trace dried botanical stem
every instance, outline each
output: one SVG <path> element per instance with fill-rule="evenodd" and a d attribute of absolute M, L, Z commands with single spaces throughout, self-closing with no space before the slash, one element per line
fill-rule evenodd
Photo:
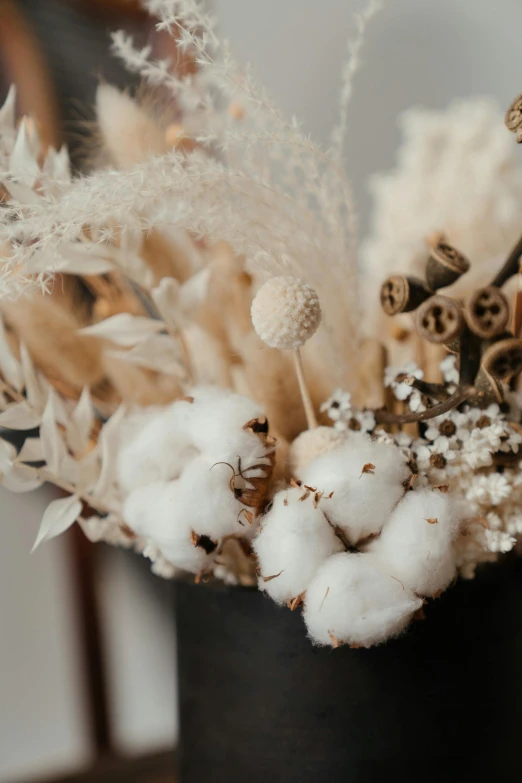
<path fill-rule="evenodd" d="M 459 383 L 462 388 L 472 386 L 475 382 L 476 377 L 480 368 L 482 343 L 481 339 L 467 328 L 461 333 L 459 354 L 460 362 Z"/>
<path fill-rule="evenodd" d="M 493 280 L 491 284 L 492 285 L 500 288 L 507 280 L 519 272 L 520 262 L 522 254 L 522 235 L 510 253 L 506 261 Z"/>
<path fill-rule="evenodd" d="M 443 384 L 435 383 L 431 383 L 418 379 L 413 376 L 408 376 L 404 382 L 428 397 L 442 401 L 444 401 L 448 399 L 450 395 Z"/>
<path fill-rule="evenodd" d="M 301 354 L 298 347 L 294 352 L 294 358 L 295 368 L 302 400 L 309 429 L 315 429 L 318 425 L 308 388 L 305 379 Z"/>
<path fill-rule="evenodd" d="M 475 391 L 474 387 L 470 386 L 460 388 L 446 400 L 435 406 L 424 411 L 399 414 L 395 414 L 386 410 L 379 410 L 375 411 L 375 415 L 376 423 L 398 424 L 419 422 L 428 420 L 447 412 L 455 408 L 467 399 L 472 396 Z"/>

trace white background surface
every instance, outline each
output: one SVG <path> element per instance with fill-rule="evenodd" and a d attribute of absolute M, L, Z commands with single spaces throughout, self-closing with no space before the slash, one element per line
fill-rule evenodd
<path fill-rule="evenodd" d="M 28 555 L 37 529 L 42 496 L 9 497 L 0 491 L 0 782 L 8 783 L 82 765 L 90 755 L 83 712 L 71 598 L 71 583 L 62 540 L 49 543 L 32 556 Z M 392 165 L 398 139 L 396 116 L 413 103 L 442 108 L 454 97 L 491 94 L 504 108 L 522 88 L 522 2 L 513 0 L 384 0 L 384 9 L 371 24 L 363 54 L 365 66 L 356 79 L 349 124 L 347 162 L 365 226 L 369 207 L 365 184 L 369 174 Z M 347 0 L 215 0 L 220 25 L 241 59 L 252 61 L 255 71 L 284 108 L 300 117 L 313 134 L 324 142 L 335 119 L 340 67 L 344 53 L 351 2 Z M 168 743 L 175 733 L 173 645 L 173 630 L 165 620 L 169 614 L 120 552 L 113 561 L 105 560 L 101 589 L 106 627 L 110 630 L 108 649 L 112 681 L 113 714 L 121 747 L 136 752 Z"/>

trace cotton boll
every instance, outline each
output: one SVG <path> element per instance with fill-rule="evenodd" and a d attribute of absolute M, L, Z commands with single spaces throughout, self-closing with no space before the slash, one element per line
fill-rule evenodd
<path fill-rule="evenodd" d="M 244 430 L 244 426 L 252 419 L 263 418 L 263 411 L 256 403 L 241 395 L 227 393 L 209 397 L 207 390 L 201 391 L 197 389 L 190 394 L 195 398 L 186 417 L 187 433 L 193 445 L 201 451 L 218 459 L 232 461 L 241 456 L 246 467 L 247 460 L 255 460 L 257 455 L 262 456 L 264 451 L 258 437 L 251 432 Z"/>
<path fill-rule="evenodd" d="M 195 573 L 209 567 L 212 561 L 212 553 L 208 554 L 203 547 L 194 545 L 193 534 L 189 521 L 185 518 L 180 500 L 180 481 L 164 483 L 156 483 L 136 489 L 129 494 L 123 505 L 123 517 L 126 524 L 137 534 L 147 540 L 148 544 L 153 544 L 168 561 L 178 568 Z"/>
<path fill-rule="evenodd" d="M 380 531 L 393 509 L 404 493 L 403 483 L 409 475 L 409 470 L 399 449 L 393 444 L 377 443 L 364 433 L 354 433 L 349 435 L 345 444 L 311 462 L 301 476 L 305 484 L 310 485 L 325 493 L 319 505 L 333 524 L 342 528 L 352 544 Z M 327 496 L 333 492 L 332 498 Z"/>
<path fill-rule="evenodd" d="M 340 553 L 329 558 L 320 568 L 307 589 L 305 601 L 304 617 L 310 637 L 318 644 L 336 646 L 340 643 L 367 647 L 381 643 L 398 634 L 406 627 L 412 616 L 422 605 L 422 600 L 387 573 L 377 558 L 370 554 L 358 554 Z"/>
<path fill-rule="evenodd" d="M 230 535 L 241 535 L 250 529 L 252 522 L 249 522 L 245 511 L 253 511 L 237 499 L 230 485 L 233 475 L 229 465 L 213 463 L 208 457 L 201 455 L 190 462 L 183 473 L 179 482 L 179 492 L 176 512 L 195 533 L 207 536 L 214 540 Z M 239 477 L 238 484 L 242 483 Z"/>
<path fill-rule="evenodd" d="M 121 445 L 117 459 L 117 470 L 118 482 L 123 492 L 129 492 L 138 487 L 160 481 L 170 481 L 179 477 L 184 467 L 197 453 L 180 426 L 179 418 L 172 407 L 168 409 L 160 409 L 151 417 L 145 420 L 129 440 Z"/>
<path fill-rule="evenodd" d="M 371 550 L 387 567 L 390 574 L 410 588 L 416 593 L 423 596 L 434 596 L 446 588 L 455 576 L 456 566 L 452 543 L 459 530 L 459 514 L 450 496 L 443 494 L 437 490 L 425 489 L 426 490 L 408 492 L 391 515 L 382 532 L 380 538 L 371 545 Z"/>
<path fill-rule="evenodd" d="M 329 556 L 341 550 L 342 546 L 320 509 L 315 507 L 311 496 L 302 502 L 298 499 L 303 496 L 303 490 L 296 488 L 279 492 L 274 499 L 272 508 L 263 520 L 261 529 L 253 544 L 262 576 L 259 580 L 259 589 L 264 590 L 277 602 L 282 603 L 297 597 L 308 588 L 310 582 L 319 567 Z"/>

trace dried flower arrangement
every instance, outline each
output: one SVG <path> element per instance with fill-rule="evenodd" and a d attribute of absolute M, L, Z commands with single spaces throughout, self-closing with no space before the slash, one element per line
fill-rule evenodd
<path fill-rule="evenodd" d="M 513 308 L 504 285 L 519 273 L 520 239 L 492 281 L 483 280 L 492 258 L 505 250 L 517 232 L 522 176 L 492 107 L 482 102 L 408 116 L 408 135 L 398 172 L 379 183 L 375 229 L 363 250 L 363 273 L 356 265 L 356 225 L 350 188 L 343 170 L 343 149 L 351 85 L 366 24 L 376 8 L 372 1 L 357 21 L 358 29 L 343 76 L 340 121 L 325 151 L 282 115 L 214 33 L 214 24 L 195 0 L 146 0 L 145 5 L 196 67 L 179 77 L 120 32 L 113 36 L 115 53 L 154 91 L 161 89 L 176 99 L 176 111 L 134 99 L 105 84 L 98 89 L 97 112 L 102 151 L 98 167 L 87 176 L 70 176 L 67 151 L 43 150 L 35 123 L 26 117 L 16 127 L 14 89 L 0 111 L 1 248 L 0 403 L 2 485 L 15 492 L 29 491 L 49 480 L 67 493 L 46 508 L 35 546 L 78 523 L 90 539 L 132 548 L 151 560 L 153 571 L 167 579 L 185 573 L 258 588 L 293 611 L 301 606 L 311 640 L 324 645 L 372 646 L 398 634 L 460 575 L 470 579 L 478 565 L 514 548 L 522 535 L 521 408 L 515 385 L 522 368 L 520 297 L 515 291 Z M 450 183 L 456 163 L 471 172 L 463 147 L 484 158 L 478 190 L 467 186 L 466 200 Z M 506 124 L 522 140 L 520 98 L 507 113 Z M 17 451 L 5 432 L 39 428 Z M 397 226 L 396 203 L 402 213 L 423 212 L 402 230 Z M 378 285 L 383 312 L 395 317 L 384 330 L 378 317 Z M 362 319 L 358 290 L 373 287 Z M 419 205 L 419 186 L 429 179 L 431 196 Z M 391 274 L 391 260 L 404 260 L 405 275 Z M 449 243 L 450 239 L 472 257 L 473 264 Z M 458 202 L 460 211 L 448 206 L 447 191 Z M 381 342 L 362 328 L 373 323 Z M 437 169 L 441 187 L 425 172 Z"/>

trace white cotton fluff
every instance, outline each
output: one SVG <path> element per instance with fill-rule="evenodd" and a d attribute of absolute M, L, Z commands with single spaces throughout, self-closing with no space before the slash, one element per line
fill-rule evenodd
<path fill-rule="evenodd" d="M 412 616 L 422 606 L 422 600 L 388 574 L 376 557 L 370 554 L 359 554 L 341 553 L 330 557 L 319 569 L 306 591 L 304 618 L 311 639 L 318 644 L 335 646 L 342 643 L 367 647 L 381 643 L 398 634 L 406 627 Z"/>
<path fill-rule="evenodd" d="M 170 481 L 176 479 L 195 456 L 204 452 L 213 462 L 228 461 L 237 470 L 240 456 L 242 471 L 258 463 L 268 464 L 263 446 L 258 436 L 244 430 L 244 425 L 253 418 L 263 417 L 259 406 L 247 398 L 224 390 L 207 387 L 198 387 L 190 392 L 191 402 L 186 399 L 179 400 L 164 409 L 158 409 L 151 417 L 144 417 L 129 437 L 122 442 L 117 459 L 117 470 L 118 482 L 124 493 L 156 481 Z M 260 475 L 260 471 L 249 474 L 247 469 L 247 475 L 253 476 Z"/>
<path fill-rule="evenodd" d="M 410 472 L 400 451 L 395 445 L 374 442 L 366 433 L 354 433 L 349 435 L 345 444 L 311 462 L 300 477 L 306 485 L 310 485 L 325 493 L 319 505 L 331 522 L 343 529 L 352 544 L 380 531 L 404 492 L 403 484 Z M 327 497 L 333 491 L 333 497 Z"/>
<path fill-rule="evenodd" d="M 183 508 L 180 504 L 180 481 L 157 483 L 139 488 L 130 493 L 123 505 L 123 517 L 126 524 L 137 534 L 158 548 L 165 559 L 180 569 L 196 573 L 208 567 L 212 561 L 212 555 L 208 555 L 202 547 L 195 546 L 192 540 L 192 532 L 190 522 L 183 513 Z"/>
<path fill-rule="evenodd" d="M 182 429 L 178 420 L 182 414 L 183 406 L 188 407 L 189 403 L 180 402 L 166 409 L 160 409 L 151 416 L 144 419 L 135 432 L 120 447 L 117 459 L 117 471 L 118 483 L 125 494 L 134 489 L 155 482 L 171 481 L 179 477 L 186 464 L 198 453 Z"/>
<path fill-rule="evenodd" d="M 320 509 L 314 507 L 312 496 L 302 501 L 298 499 L 303 496 L 303 489 L 294 488 L 276 493 L 272 508 L 263 519 L 260 531 L 253 543 L 254 551 L 257 557 L 261 575 L 259 579 L 259 589 L 265 591 L 275 602 L 282 603 L 295 598 L 305 591 L 320 565 L 331 555 L 343 548 Z"/>
<path fill-rule="evenodd" d="M 371 550 L 387 568 L 390 574 L 419 595 L 431 597 L 445 589 L 456 575 L 456 566 L 452 543 L 459 530 L 459 515 L 451 497 L 437 490 L 426 489 L 407 493 L 391 515 L 383 530 L 379 539 L 372 543 Z"/>
<path fill-rule="evenodd" d="M 263 411 L 256 403 L 244 396 L 224 391 L 214 394 L 208 389 L 198 388 L 189 393 L 195 400 L 184 413 L 187 437 L 196 448 L 214 458 L 231 461 L 241 456 L 243 462 L 252 464 L 252 460 L 263 453 L 259 438 L 255 434 L 244 430 L 244 425 L 249 421 L 263 416 Z"/>
<path fill-rule="evenodd" d="M 250 509 L 236 498 L 230 486 L 230 481 L 233 475 L 229 465 L 215 463 L 206 456 L 202 455 L 190 462 L 184 471 L 179 481 L 179 487 L 177 513 L 197 534 L 208 536 L 214 540 L 218 540 L 227 535 L 242 535 L 250 529 L 251 525 L 244 512 Z M 240 487 L 243 483 L 239 477 L 234 479 L 235 486 Z"/>

